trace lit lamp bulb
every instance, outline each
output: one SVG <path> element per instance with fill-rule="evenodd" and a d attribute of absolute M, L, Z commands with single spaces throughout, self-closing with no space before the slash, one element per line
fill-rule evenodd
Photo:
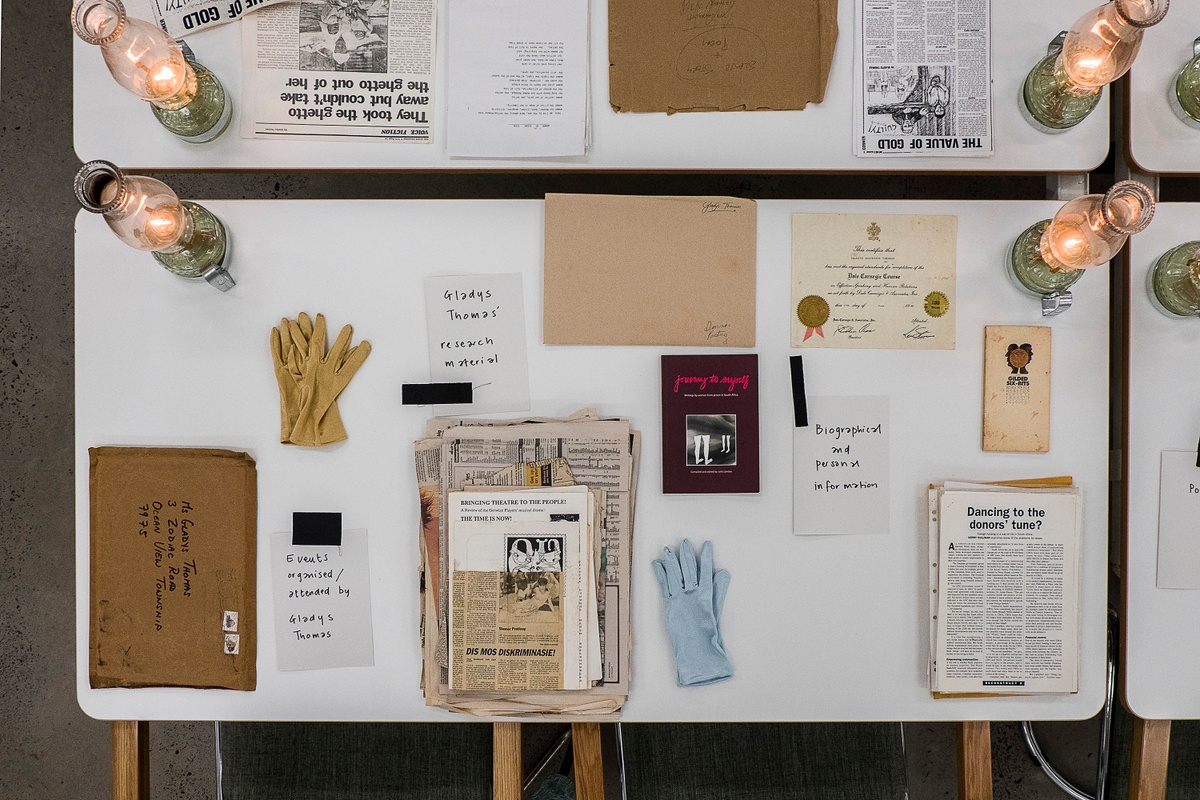
<path fill-rule="evenodd" d="M 74 185 L 77 198 L 85 210 L 103 215 L 107 224 L 120 240 L 136 249 L 150 251 L 155 259 L 170 272 L 185 278 L 203 278 L 224 292 L 235 285 L 223 263 L 227 247 L 226 233 L 221 221 L 201 205 L 188 201 L 181 201 L 172 189 L 160 181 L 145 176 L 127 175 L 110 162 L 96 160 L 85 164 L 76 175 Z"/>
<path fill-rule="evenodd" d="M 1125 74 L 1133 63 L 1141 44 L 1144 29 L 1158 23 L 1167 13 L 1169 0 L 1113 0 L 1081 16 L 1068 31 L 1058 36 L 1051 44 L 1047 54 L 1027 76 L 1022 93 L 1022 107 L 1026 117 L 1035 127 L 1048 132 L 1061 132 L 1079 123 L 1093 110 L 1100 100 L 1102 88 Z"/>
<path fill-rule="evenodd" d="M 1147 290 L 1154 305 L 1162 312 L 1172 317 L 1200 317 L 1200 241 L 1191 241 L 1171 249 L 1161 257 L 1147 274 Z"/>
<path fill-rule="evenodd" d="M 1071 303 L 1071 293 L 1067 290 L 1083 275 L 1083 271 L 1111 260 L 1124 245 L 1130 235 L 1144 229 L 1151 221 L 1155 208 L 1155 200 L 1149 188 L 1138 181 L 1120 181 L 1104 194 L 1091 194 L 1068 201 L 1051 220 L 1043 220 L 1027 228 L 1015 241 L 1008 260 L 1009 273 L 1023 291 L 1043 297 L 1043 315 L 1049 316 L 1065 310 Z"/>
<path fill-rule="evenodd" d="M 121 0 L 75 0 L 72 12 L 72 27 L 83 41 L 100 47 L 104 60 L 117 83 L 136 96 L 150 103 L 154 115 L 163 126 L 186 141 L 198 143 L 214 140 L 228 127 L 231 117 L 231 103 L 221 84 L 212 73 L 200 64 L 188 60 L 181 45 L 153 24 L 127 16 Z"/>

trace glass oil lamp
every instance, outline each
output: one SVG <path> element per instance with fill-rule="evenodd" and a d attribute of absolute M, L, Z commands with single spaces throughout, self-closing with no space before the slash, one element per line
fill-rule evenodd
<path fill-rule="evenodd" d="M 1189 126 L 1200 129 L 1200 37 L 1193 41 L 1193 58 L 1186 63 L 1177 75 L 1168 92 L 1169 101 L 1177 116 Z"/>
<path fill-rule="evenodd" d="M 1161 257 L 1147 275 L 1147 290 L 1154 305 L 1162 312 L 1173 317 L 1200 317 L 1200 241 L 1191 241 L 1171 249 Z"/>
<path fill-rule="evenodd" d="M 1113 0 L 1086 13 L 1076 21 L 1069 31 L 1059 35 L 1051 44 L 1046 55 L 1027 76 L 1022 93 L 1022 109 L 1030 123 L 1045 132 L 1061 132 L 1081 122 L 1098 104 L 1104 86 L 1124 75 L 1134 61 L 1141 44 L 1144 29 L 1160 22 L 1167 12 L 1169 0 Z"/>
<path fill-rule="evenodd" d="M 222 85 L 208 69 L 188 59 L 182 46 L 152 23 L 128 17 L 121 0 L 75 0 L 72 10 L 72 25 L 76 34 L 85 42 L 99 46 L 105 62 L 117 83 L 136 96 L 148 102 L 157 120 L 172 133 L 189 142 L 200 143 L 214 140 L 228 127 L 231 117 L 231 102 Z"/>
<path fill-rule="evenodd" d="M 1043 315 L 1048 316 L 1064 311 L 1072 303 L 1069 288 L 1090 268 L 1109 261 L 1123 246 L 1130 235 L 1144 229 L 1152 219 L 1156 202 L 1149 188 L 1138 181 L 1120 181 L 1104 194 L 1091 194 L 1068 201 L 1051 220 L 1043 220 L 1027 228 L 1014 243 L 1007 265 L 1011 276 L 1022 290 L 1042 297 Z"/>
<path fill-rule="evenodd" d="M 85 210 L 103 215 L 107 224 L 120 240 L 134 248 L 149 251 L 160 264 L 175 275 L 186 278 L 203 278 L 224 292 L 236 284 L 223 264 L 227 249 L 226 231 L 220 220 L 204 207 L 189 201 L 181 201 L 172 189 L 160 181 L 145 176 L 127 175 L 110 162 L 97 160 L 85 164 L 76 175 L 74 186 L 77 198 Z"/>

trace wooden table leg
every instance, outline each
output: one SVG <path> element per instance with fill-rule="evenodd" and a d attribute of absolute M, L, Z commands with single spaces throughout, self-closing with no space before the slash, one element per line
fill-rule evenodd
<path fill-rule="evenodd" d="M 964 721 L 959 724 L 957 748 L 959 800 L 992 800 L 993 792 L 990 733 L 990 721 Z"/>
<path fill-rule="evenodd" d="M 520 723 L 510 722 L 498 722 L 493 724 L 493 800 L 522 800 L 523 778 L 521 731 Z"/>
<path fill-rule="evenodd" d="M 112 800 L 149 800 L 149 727 L 147 721 L 113 721 L 112 726 L 111 752 L 112 764 Z"/>
<path fill-rule="evenodd" d="M 1128 792 L 1128 800 L 1165 800 L 1166 791 L 1171 720 L 1146 720 L 1134 716 L 1134 722 Z"/>
<path fill-rule="evenodd" d="M 600 725 L 594 722 L 572 723 L 572 734 L 576 791 L 576 800 L 603 800 L 605 795 L 604 788 L 603 762 L 601 752 Z"/>

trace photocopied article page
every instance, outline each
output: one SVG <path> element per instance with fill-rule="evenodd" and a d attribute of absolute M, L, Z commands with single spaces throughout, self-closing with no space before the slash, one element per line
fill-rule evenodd
<path fill-rule="evenodd" d="M 242 31 L 242 136 L 248 138 L 286 137 L 291 138 L 369 139 L 424 143 L 432 142 L 434 45 L 435 39 L 435 0 L 301 0 L 271 7 L 247 17 Z"/>
<path fill-rule="evenodd" d="M 903 4 L 888 0 L 856 0 L 854 147 L 857 156 L 990 156 L 993 152 L 992 122 L 990 0 L 909 0 Z"/>
<path fill-rule="evenodd" d="M 449 58 L 447 143 L 450 156 L 473 157 L 540 157 L 585 155 L 588 141 L 588 3 L 541 0 L 455 0 L 449 5 Z"/>

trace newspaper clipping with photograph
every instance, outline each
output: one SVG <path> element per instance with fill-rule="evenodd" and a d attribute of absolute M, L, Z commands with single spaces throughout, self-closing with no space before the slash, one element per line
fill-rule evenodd
<path fill-rule="evenodd" d="M 902 4 L 890 0 L 857 0 L 854 152 L 859 156 L 990 156 L 993 152 L 991 75 L 990 0 L 914 0 Z"/>
<path fill-rule="evenodd" d="M 244 14 L 287 1 L 283 0 L 124 0 L 129 16 L 154 22 L 173 37 L 179 39 L 201 31 L 237 20 Z"/>
<path fill-rule="evenodd" d="M 243 89 L 242 136 L 249 138 L 292 138 L 371 139 L 426 143 L 432 142 L 435 0 L 300 0 L 268 8 L 247 18 L 243 32 Z"/>

